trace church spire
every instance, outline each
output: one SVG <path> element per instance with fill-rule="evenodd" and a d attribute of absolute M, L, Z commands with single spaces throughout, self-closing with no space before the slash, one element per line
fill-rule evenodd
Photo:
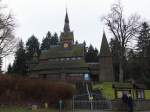
<path fill-rule="evenodd" d="M 100 56 L 111 56 L 110 50 L 108 42 L 106 38 L 105 32 L 103 32 L 103 36 L 101 46 L 100 52 Z"/>
<path fill-rule="evenodd" d="M 64 27 L 64 32 L 70 32 L 69 19 L 67 9 L 66 10 L 65 22 Z"/>
<path fill-rule="evenodd" d="M 69 19 L 67 9 L 66 10 L 66 14 L 65 19 L 65 23 L 69 23 Z"/>

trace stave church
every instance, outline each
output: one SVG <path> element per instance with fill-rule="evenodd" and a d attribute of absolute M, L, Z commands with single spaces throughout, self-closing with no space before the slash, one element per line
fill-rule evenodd
<path fill-rule="evenodd" d="M 107 39 L 105 33 L 103 33 L 102 41 L 100 49 L 99 60 L 97 63 L 93 62 L 94 63 L 89 63 L 85 62 L 85 46 L 83 43 L 79 44 L 75 44 L 74 39 L 74 33 L 70 30 L 69 19 L 67 11 L 66 10 L 65 21 L 63 31 L 60 35 L 60 44 L 58 45 L 52 46 L 47 50 L 43 50 L 38 58 L 36 52 L 33 56 L 32 60 L 28 64 L 28 73 L 29 77 L 34 78 L 44 78 L 52 80 L 62 80 L 71 81 L 73 82 L 85 80 L 85 76 L 88 76 L 90 81 L 91 80 L 95 82 L 101 82 L 105 81 L 110 82 L 114 81 L 113 68 L 112 63 L 112 59 L 110 50 Z"/>

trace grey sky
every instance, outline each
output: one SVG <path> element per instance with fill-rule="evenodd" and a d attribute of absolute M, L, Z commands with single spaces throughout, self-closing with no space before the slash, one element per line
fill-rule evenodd
<path fill-rule="evenodd" d="M 77 40 L 80 42 L 86 41 L 89 46 L 89 42 L 90 43 L 97 47 L 99 50 L 102 36 L 102 34 L 104 26 L 101 20 L 101 17 L 109 12 L 111 4 L 118 0 L 3 0 L 3 1 L 13 13 L 15 15 L 17 23 L 16 33 L 16 37 L 20 37 L 21 38 L 25 41 L 33 34 L 41 41 L 44 36 L 46 35 L 47 31 L 51 31 L 51 33 L 57 32 L 59 34 L 63 29 L 66 6 L 68 7 L 68 11 L 70 22 L 70 26 L 71 28 L 74 32 L 75 40 Z M 138 13 L 143 19 L 150 20 L 150 0 L 122 0 L 122 3 L 124 7 L 125 12 L 127 16 L 133 13 Z M 110 38 L 110 35 L 106 31 L 107 38 Z M 5 63 L 8 63 L 7 59 Z"/>

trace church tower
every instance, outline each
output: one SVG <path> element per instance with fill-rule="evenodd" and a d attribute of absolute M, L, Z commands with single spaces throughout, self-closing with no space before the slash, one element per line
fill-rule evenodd
<path fill-rule="evenodd" d="M 114 81 L 113 71 L 112 58 L 110 50 L 107 39 L 106 38 L 105 32 L 104 31 L 101 45 L 100 52 L 99 62 L 100 66 L 99 79 L 99 81 L 103 82 L 104 81 L 108 82 L 106 81 L 110 82 Z"/>
<path fill-rule="evenodd" d="M 74 35 L 72 31 L 70 30 L 69 19 L 68 14 L 66 9 L 66 13 L 64 26 L 63 33 L 62 31 L 60 37 L 61 45 L 65 48 L 71 48 L 73 46 L 74 42 Z"/>

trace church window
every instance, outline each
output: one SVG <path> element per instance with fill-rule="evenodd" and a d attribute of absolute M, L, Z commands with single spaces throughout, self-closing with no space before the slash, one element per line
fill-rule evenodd
<path fill-rule="evenodd" d="M 72 57 L 72 60 L 76 60 L 76 58 L 74 57 Z"/>
<path fill-rule="evenodd" d="M 59 59 L 57 58 L 54 60 L 59 61 Z"/>
<path fill-rule="evenodd" d="M 64 58 L 59 59 L 62 61 L 64 61 Z"/>
<path fill-rule="evenodd" d="M 55 61 L 55 59 L 49 59 L 49 61 Z"/>
<path fill-rule="evenodd" d="M 45 78 L 43 79 L 47 78 L 47 74 L 39 74 L 39 78 Z"/>
<path fill-rule="evenodd" d="M 66 58 L 67 61 L 71 60 L 69 59 L 71 58 Z"/>
<path fill-rule="evenodd" d="M 77 56 L 77 60 L 80 60 L 82 58 L 78 57 Z"/>

